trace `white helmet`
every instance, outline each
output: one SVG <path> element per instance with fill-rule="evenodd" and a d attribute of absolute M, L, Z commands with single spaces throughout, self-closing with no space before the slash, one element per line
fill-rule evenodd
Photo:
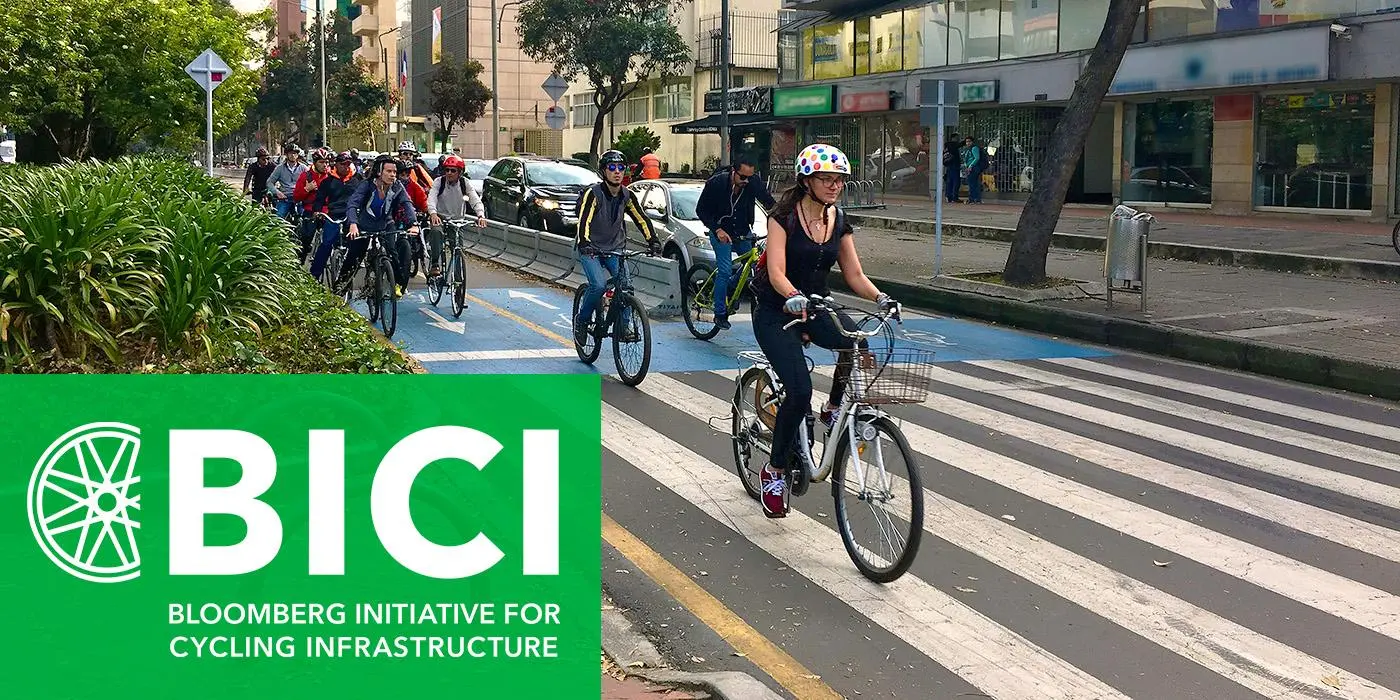
<path fill-rule="evenodd" d="M 418 152 L 415 145 L 411 142 L 406 140 L 399 144 L 398 148 L 398 152 L 410 151 L 416 155 Z"/>

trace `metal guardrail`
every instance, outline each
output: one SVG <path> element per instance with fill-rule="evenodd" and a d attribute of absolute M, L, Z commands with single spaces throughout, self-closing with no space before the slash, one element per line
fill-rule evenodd
<path fill-rule="evenodd" d="M 468 227 L 464 230 L 465 250 L 478 257 L 502 263 L 552 283 L 563 284 L 571 288 L 586 283 L 586 278 L 579 265 L 572 238 L 489 220 L 485 228 Z M 680 314 L 681 286 L 677 261 L 667 258 L 638 257 L 632 260 L 637 273 L 632 279 L 634 290 L 651 317 L 672 317 Z"/>

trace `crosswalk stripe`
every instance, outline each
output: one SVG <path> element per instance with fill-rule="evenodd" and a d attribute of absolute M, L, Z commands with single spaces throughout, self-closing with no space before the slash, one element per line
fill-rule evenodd
<path fill-rule="evenodd" d="M 967 375 L 939 367 L 930 369 L 930 377 L 935 381 L 974 391 L 1003 397 L 1014 401 L 1185 449 L 1264 473 L 1282 477 L 1384 506 L 1400 509 L 1400 490 L 1365 479 L 1262 453 L 1225 442 L 1076 402 Z"/>
<path fill-rule="evenodd" d="M 1398 694 L 1360 677 L 1338 672 L 1334 666 L 1035 536 L 970 507 L 926 489 L 925 530 L 989 562 L 1042 587 L 1220 675 L 1271 698 L 1331 696 L 1361 698 L 1400 698 Z M 663 375 L 638 387 L 658 400 L 693 410 L 692 417 L 722 413 L 728 402 Z M 1346 694 L 1320 681 L 1333 673 L 1339 673 L 1338 682 L 1347 689 Z"/>
<path fill-rule="evenodd" d="M 911 447 L 923 455 L 931 456 L 953 467 L 1172 552 L 1373 631 L 1400 640 L 1400 598 L 1374 588 L 1135 503 L 1040 470 L 1000 454 L 932 431 L 909 420 L 902 427 Z"/>
<path fill-rule="evenodd" d="M 1123 694 L 911 574 L 883 587 L 861 577 L 830 529 L 795 510 L 780 522 L 769 521 L 736 483 L 734 475 L 607 403 L 603 405 L 603 446 L 637 468 L 814 583 L 937 662 L 992 696 L 1012 698 L 1127 698 Z"/>
<path fill-rule="evenodd" d="M 1105 468 L 1201 498 L 1391 561 L 1400 562 L 1400 533 L 1381 526 L 1351 518 L 1331 511 L 1172 464 L 1111 445 L 945 395 L 931 394 L 921 406 L 947 416 L 966 421 L 1039 445 L 1046 446 Z"/>
<path fill-rule="evenodd" d="M 1156 375 L 1079 358 L 1053 358 L 1044 361 L 1080 370 L 1160 387 L 1275 414 L 1393 441 L 1400 442 L 1400 427 L 1384 425 L 1275 400 L 1163 376 Z"/>
<path fill-rule="evenodd" d="M 1259 421 L 1114 386 L 1085 380 L 1004 361 L 971 361 L 966 364 L 983 367 L 1031 381 L 1066 387 L 1092 395 L 1121 402 L 1293 446 L 1394 471 L 1400 471 L 1400 456 L 1382 451 Z"/>

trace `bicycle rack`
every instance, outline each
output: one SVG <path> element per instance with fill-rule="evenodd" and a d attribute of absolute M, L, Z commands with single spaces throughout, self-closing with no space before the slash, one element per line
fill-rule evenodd
<path fill-rule="evenodd" d="M 841 207 L 848 210 L 853 209 L 885 208 L 886 204 L 876 202 L 877 191 L 881 190 L 879 180 L 852 180 L 847 182 L 846 186 L 842 193 L 841 200 Z"/>

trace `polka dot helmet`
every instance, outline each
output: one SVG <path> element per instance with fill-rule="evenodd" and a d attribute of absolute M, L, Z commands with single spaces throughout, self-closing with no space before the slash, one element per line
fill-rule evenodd
<path fill-rule="evenodd" d="M 802 150 L 796 160 L 795 172 L 798 177 L 806 176 L 821 172 L 833 172 L 846 175 L 851 175 L 850 162 L 842 151 L 833 146 L 825 144 L 812 144 Z"/>

